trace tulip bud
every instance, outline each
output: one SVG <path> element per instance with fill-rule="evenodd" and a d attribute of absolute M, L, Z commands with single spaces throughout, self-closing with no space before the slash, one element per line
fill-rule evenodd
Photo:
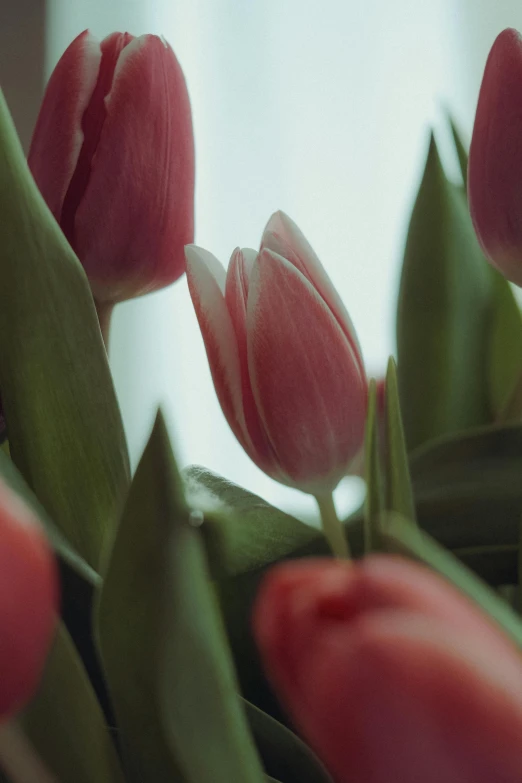
<path fill-rule="evenodd" d="M 522 284 L 522 39 L 519 33 L 512 29 L 505 29 L 496 39 L 490 52 L 485 69 L 479 96 L 470 151 L 468 173 L 468 189 L 470 212 L 478 239 L 487 258 L 506 278 L 518 285 Z"/>
<path fill-rule="evenodd" d="M 281 482 L 318 496 L 330 492 L 347 472 L 362 446 L 367 402 L 367 383 L 359 346 L 353 326 L 339 297 L 314 252 L 295 224 L 281 212 L 272 216 L 263 235 L 260 252 L 248 249 L 234 250 L 227 273 L 214 256 L 200 248 L 189 246 L 186 251 L 188 283 L 205 344 L 216 391 L 224 413 L 234 433 L 253 461 L 270 476 Z"/>
<path fill-rule="evenodd" d="M 136 38 L 126 33 L 113 33 L 100 43 L 86 30 L 72 42 L 56 66 L 47 87 L 32 140 L 28 162 L 39 189 L 85 268 L 97 303 L 115 303 L 156 290 L 175 281 L 185 270 L 184 245 L 193 239 L 194 155 L 190 106 L 184 77 L 173 51 L 163 39 L 149 34 Z"/>
<path fill-rule="evenodd" d="M 372 556 L 351 566 L 327 559 L 279 565 L 270 572 L 261 587 L 255 607 L 253 621 L 255 635 L 268 674 L 296 724 L 339 783 L 375 783 L 437 781 L 448 783 L 516 783 L 522 779 L 522 753 L 519 746 L 522 729 L 522 663 L 518 649 L 468 600 L 429 570 L 396 557 Z"/>
<path fill-rule="evenodd" d="M 0 722 L 7 719 L 22 708 L 32 695 L 39 682 L 56 623 L 58 596 L 57 573 L 53 556 L 40 525 L 30 512 L 4 484 L 0 482 Z"/>

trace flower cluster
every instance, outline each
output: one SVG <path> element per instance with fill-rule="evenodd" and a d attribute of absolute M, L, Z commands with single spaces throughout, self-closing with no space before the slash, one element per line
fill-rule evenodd
<path fill-rule="evenodd" d="M 297 225 L 281 211 L 271 215 L 257 249 L 235 248 L 226 271 L 213 254 L 194 244 L 194 146 L 189 98 L 183 74 L 171 47 L 158 36 L 114 33 L 99 43 L 86 31 L 74 40 L 55 67 L 45 94 L 26 163 L 4 106 L 0 101 L 0 727 L 0 777 L 37 783 L 53 776 L 65 783 L 125 780 L 260 783 L 265 779 L 287 783 L 383 783 L 518 783 L 522 778 L 522 633 L 519 567 L 522 447 L 522 316 L 507 280 L 522 286 L 522 36 L 508 29 L 496 39 L 485 68 L 468 163 L 456 131 L 467 194 L 447 180 L 433 141 L 408 234 L 398 307 L 398 369 L 391 359 L 385 379 L 368 379 L 355 327 L 321 262 Z M 105 350 L 113 305 L 161 289 L 186 273 L 219 402 L 228 423 L 249 458 L 272 479 L 316 497 L 323 531 L 305 524 L 209 471 L 193 467 L 180 476 L 160 414 L 133 477 Z M 366 503 L 344 523 L 337 517 L 332 492 L 347 474 L 365 477 Z M 12 728 L 18 749 L 5 745 Z"/>

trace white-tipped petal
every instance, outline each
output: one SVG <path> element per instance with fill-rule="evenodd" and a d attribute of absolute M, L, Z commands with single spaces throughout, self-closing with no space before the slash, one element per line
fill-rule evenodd
<path fill-rule="evenodd" d="M 250 450 L 250 440 L 246 431 L 242 402 L 240 361 L 237 341 L 232 321 L 224 299 L 225 271 L 221 264 L 211 253 L 195 245 L 188 245 L 185 249 L 187 264 L 187 281 L 203 338 L 216 392 L 226 418 L 234 433 L 245 449 Z"/>
<path fill-rule="evenodd" d="M 281 210 L 273 214 L 267 224 L 263 233 L 261 247 L 269 249 L 287 259 L 305 275 L 328 305 L 358 355 L 360 365 L 363 370 L 362 352 L 353 323 L 339 295 L 315 252 L 295 222 Z"/>

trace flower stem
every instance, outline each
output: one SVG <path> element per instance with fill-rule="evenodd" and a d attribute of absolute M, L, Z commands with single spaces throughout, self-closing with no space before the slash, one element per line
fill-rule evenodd
<path fill-rule="evenodd" d="M 50 773 L 19 725 L 12 720 L 0 726 L 0 769 L 6 773 L 12 783 L 57 783 L 56 777 Z"/>
<path fill-rule="evenodd" d="M 348 541 L 336 511 L 332 493 L 315 497 L 319 508 L 323 532 L 327 540 L 334 555 L 338 558 L 349 559 L 351 555 Z"/>
<path fill-rule="evenodd" d="M 109 350 L 109 344 L 110 328 L 114 304 L 106 302 L 99 302 L 95 300 L 95 304 L 103 340 L 107 353 Z"/>

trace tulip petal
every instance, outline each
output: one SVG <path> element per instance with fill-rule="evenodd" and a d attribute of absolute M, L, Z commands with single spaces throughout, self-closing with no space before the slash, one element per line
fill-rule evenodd
<path fill-rule="evenodd" d="M 246 427 L 255 450 L 255 460 L 259 467 L 271 475 L 278 473 L 271 448 L 264 432 L 253 395 L 249 374 L 247 354 L 247 341 L 246 318 L 249 277 L 256 255 L 253 259 L 251 254 L 237 248 L 232 255 L 227 272 L 225 300 L 234 328 L 237 341 L 241 371 L 241 384 L 242 404 Z"/>
<path fill-rule="evenodd" d="M 351 629 L 332 628 L 309 654 L 300 672 L 300 677 L 309 677 L 311 684 L 309 699 L 316 707 L 303 728 L 306 736 L 315 737 L 315 746 L 340 782 L 381 783 L 396 781 L 403 783 L 516 783 L 522 777 L 522 757 L 519 740 L 522 729 L 522 669 L 519 662 L 502 660 L 503 671 L 498 675 L 494 668 L 499 662 L 487 657 L 473 638 L 466 639 L 462 634 L 422 615 L 401 614 L 389 616 L 372 616 Z"/>
<path fill-rule="evenodd" d="M 256 260 L 250 280 L 247 309 L 247 342 L 249 369 L 253 392 L 264 427 L 287 483 L 314 494 L 332 490 L 346 471 L 362 444 L 367 400 L 366 380 L 354 351 L 328 306 L 307 279 L 289 261 L 265 248 Z"/>
<path fill-rule="evenodd" d="M 470 602 L 428 570 L 398 558 L 373 557 L 353 566 L 322 561 L 286 565 L 274 568 L 261 588 L 254 614 L 254 627 L 267 670 L 298 726 L 341 783 L 418 783 L 515 783 L 522 777 L 522 757 L 519 739 L 522 728 L 522 663 L 516 649 Z"/>
<path fill-rule="evenodd" d="M 82 119 L 97 81 L 101 57 L 100 43 L 85 29 L 69 46 L 59 61 L 51 76 L 46 89 L 29 150 L 28 163 L 37 185 L 54 216 L 59 223 L 64 198 L 73 175 L 83 142 Z"/>
<path fill-rule="evenodd" d="M 353 323 L 342 301 L 319 259 L 315 252 L 297 225 L 281 210 L 272 215 L 265 228 L 262 239 L 261 248 L 267 248 L 290 261 L 313 285 L 331 309 L 343 331 L 350 342 L 359 361 L 361 369 L 364 373 L 362 361 L 362 352 Z"/>
<path fill-rule="evenodd" d="M 487 257 L 507 278 L 518 285 L 522 285 L 522 149 L 520 142 L 522 127 L 522 38 L 516 30 L 506 28 L 495 40 L 487 61 L 479 96 L 470 151 L 468 174 L 468 190 L 470 211 L 478 239 Z"/>
<path fill-rule="evenodd" d="M 217 259 L 209 252 L 194 245 L 189 245 L 185 248 L 187 267 L 187 278 L 189 289 L 204 341 L 213 381 L 219 401 L 229 425 L 245 450 L 252 453 L 252 446 L 246 430 L 241 394 L 241 374 L 238 347 L 233 324 L 224 299 L 225 281 L 225 270 Z"/>
<path fill-rule="evenodd" d="M 184 245 L 193 241 L 194 152 L 190 106 L 183 73 L 171 48 L 159 37 L 146 35 L 135 39 L 124 48 L 116 66 L 112 88 L 106 99 L 106 115 L 85 194 L 77 209 L 75 224 L 75 248 L 88 274 L 95 298 L 105 301 L 116 301 L 153 291 L 177 279 L 185 271 Z"/>

